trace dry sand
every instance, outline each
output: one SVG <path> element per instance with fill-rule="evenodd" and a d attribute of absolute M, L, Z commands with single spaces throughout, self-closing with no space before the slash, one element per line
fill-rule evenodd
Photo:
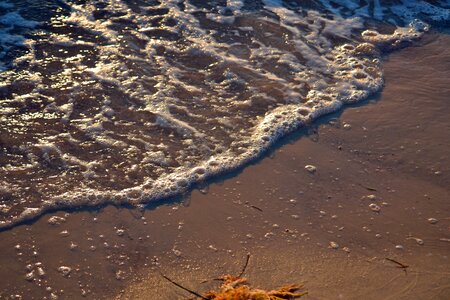
<path fill-rule="evenodd" d="M 158 204 L 144 211 L 111 207 L 96 210 L 49 214 L 32 223 L 19 226 L 0 233 L 0 299 L 8 299 L 17 293 L 25 299 L 51 299 L 51 293 L 57 294 L 60 299 L 96 299 L 100 298 L 137 299 L 184 299 L 193 297 L 164 279 L 162 273 L 190 289 L 200 292 L 219 286 L 213 279 L 226 274 L 240 274 L 248 252 L 251 256 L 244 275 L 256 287 L 273 288 L 289 283 L 304 283 L 309 294 L 305 299 L 450 299 L 450 293 L 450 168 L 450 105 L 450 36 L 427 36 L 419 45 L 389 55 L 385 64 L 386 87 L 381 94 L 370 101 L 323 119 L 315 125 L 286 140 L 263 159 L 237 173 L 216 181 L 203 189 L 197 189 L 185 198 Z M 66 218 L 53 226 L 47 222 L 53 214 Z M 57 270 L 63 265 L 72 269 L 66 277 Z M 405 272 L 387 257 L 409 266 Z M 317 172 L 311 173 L 304 169 L 305 165 L 314 165 Z M 430 222 L 428 218 L 435 218 L 438 223 Z"/>

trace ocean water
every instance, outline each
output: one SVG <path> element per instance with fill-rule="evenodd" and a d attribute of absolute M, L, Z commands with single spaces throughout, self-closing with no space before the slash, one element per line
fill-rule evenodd
<path fill-rule="evenodd" d="M 449 26 L 450 1 L 314 0 L 283 1 L 279 0 L 103 0 L 9 0 L 0 2 L 0 227 L 4 228 L 43 213 L 49 209 L 99 205 L 105 203 L 143 205 L 148 202 L 186 192 L 194 184 L 239 167 L 258 157 L 279 138 L 315 120 L 320 116 L 338 110 L 346 104 L 362 101 L 383 87 L 382 56 L 412 44 L 430 29 Z"/>

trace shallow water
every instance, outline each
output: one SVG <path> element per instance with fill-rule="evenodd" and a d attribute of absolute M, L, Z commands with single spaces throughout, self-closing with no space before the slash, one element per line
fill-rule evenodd
<path fill-rule="evenodd" d="M 449 18 L 450 1 L 393 1 L 381 6 L 378 1 L 194 1 L 171 0 L 167 1 L 28 1 L 0 1 L 0 148 L 0 227 L 6 227 L 54 208 L 107 203 L 125 203 L 138 204 L 184 192 L 194 183 L 242 165 L 260 155 L 278 138 L 348 103 L 358 102 L 381 89 L 383 82 L 381 58 L 383 53 L 410 45 L 434 24 L 445 25 Z"/>

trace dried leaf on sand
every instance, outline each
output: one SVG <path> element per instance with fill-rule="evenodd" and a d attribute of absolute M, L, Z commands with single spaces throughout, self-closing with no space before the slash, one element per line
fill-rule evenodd
<path fill-rule="evenodd" d="M 260 289 L 253 288 L 246 284 L 248 279 L 227 275 L 223 277 L 223 282 L 218 291 L 211 291 L 203 298 L 214 300 L 280 300 L 297 299 L 308 293 L 306 292 L 298 292 L 303 286 L 293 285 L 285 286 L 277 289 L 268 291 Z"/>

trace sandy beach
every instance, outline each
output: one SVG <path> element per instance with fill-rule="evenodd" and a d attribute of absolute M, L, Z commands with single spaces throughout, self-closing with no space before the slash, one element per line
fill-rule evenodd
<path fill-rule="evenodd" d="M 242 271 L 248 253 L 250 257 L 244 275 L 254 287 L 272 288 L 293 283 L 304 284 L 308 299 L 449 299 L 450 295 L 450 155 L 450 122 L 448 118 L 450 111 L 450 36 L 431 34 L 414 46 L 392 53 L 384 59 L 385 87 L 380 94 L 362 103 L 321 119 L 316 123 L 283 140 L 263 158 L 241 170 L 193 190 L 189 195 L 155 204 L 145 210 L 109 206 L 98 209 L 79 210 L 47 214 L 32 222 L 0 232 L 0 299 L 134 299 L 188 299 L 194 297 L 163 278 L 162 274 L 201 294 L 218 286 L 216 279 L 226 274 L 237 275 Z M 402 269 L 395 261 L 409 267 Z M 314 170 L 304 169 L 309 165 L 314 166 Z"/>

